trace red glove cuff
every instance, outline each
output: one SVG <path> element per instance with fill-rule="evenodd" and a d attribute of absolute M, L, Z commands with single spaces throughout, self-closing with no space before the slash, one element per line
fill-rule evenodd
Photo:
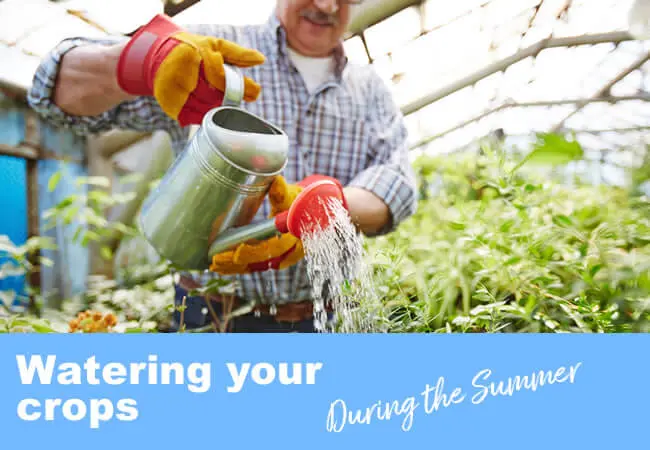
<path fill-rule="evenodd" d="M 153 77 L 156 71 L 152 69 L 153 63 L 152 58 L 163 46 L 172 34 L 182 31 L 180 27 L 173 23 L 169 17 L 163 14 L 157 14 L 149 23 L 142 27 L 138 31 L 130 40 L 120 56 L 117 68 L 117 77 L 118 83 L 123 90 L 132 95 L 153 95 Z M 174 46 L 170 46 L 167 54 Z M 164 58 L 164 54 L 162 58 L 156 58 L 160 61 Z"/>

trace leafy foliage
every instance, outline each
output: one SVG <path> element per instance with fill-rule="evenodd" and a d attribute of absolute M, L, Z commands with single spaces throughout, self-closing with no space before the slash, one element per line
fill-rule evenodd
<path fill-rule="evenodd" d="M 137 235 L 135 228 L 116 221 L 108 221 L 105 216 L 105 212 L 108 208 L 118 205 L 128 203 L 136 195 L 132 192 L 121 194 L 107 192 L 111 182 L 106 177 L 92 176 L 86 177 L 77 177 L 75 181 L 77 192 L 69 195 L 52 208 L 44 212 L 42 219 L 44 220 L 44 229 L 48 230 L 61 225 L 74 227 L 73 242 L 86 246 L 92 243 L 99 245 L 100 256 L 109 261 L 113 256 L 113 250 L 106 243 L 117 237 L 131 237 Z M 48 181 L 48 188 L 51 192 L 56 189 L 64 174 L 61 170 L 52 175 Z"/>
<path fill-rule="evenodd" d="M 390 316 L 390 332 L 629 332 L 650 330 L 650 218 L 647 213 L 648 198 L 631 198 L 627 190 L 615 187 L 580 185 L 570 187 L 548 179 L 540 179 L 523 165 L 507 158 L 504 152 L 485 149 L 482 156 L 446 156 L 442 158 L 421 158 L 417 163 L 428 198 L 420 202 L 418 212 L 394 233 L 369 241 L 366 248 L 374 266 L 375 286 Z M 535 159 L 557 163 L 555 139 L 545 139 L 534 149 Z M 574 157 L 581 155 L 574 147 Z"/>

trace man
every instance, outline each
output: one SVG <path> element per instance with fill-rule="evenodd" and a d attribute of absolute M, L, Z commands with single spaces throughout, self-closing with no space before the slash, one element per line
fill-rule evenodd
<path fill-rule="evenodd" d="M 239 66 L 246 77 L 246 102 L 241 106 L 278 126 L 288 134 L 291 146 L 288 164 L 282 177 L 278 179 L 256 217 L 255 222 L 287 208 L 300 190 L 299 182 L 312 174 L 335 178 L 342 186 L 350 216 L 360 231 L 371 236 L 387 233 L 416 211 L 416 185 L 407 154 L 407 134 L 403 118 L 384 82 L 370 66 L 356 67 L 346 61 L 341 40 L 349 20 L 351 0 L 278 0 L 275 12 L 264 25 L 238 27 L 209 25 L 179 27 L 160 15 L 139 30 L 131 39 L 120 37 L 105 39 L 71 39 L 63 41 L 44 59 L 35 76 L 29 99 L 31 106 L 53 124 L 68 127 L 78 133 L 100 132 L 116 127 L 145 131 L 164 130 L 169 133 L 176 154 L 182 152 L 188 138 L 188 125 L 198 124 L 206 112 L 221 103 L 224 78 L 222 63 Z M 264 243 L 272 252 L 256 261 L 243 259 L 255 251 L 228 252 L 215 257 L 211 271 L 196 278 L 183 274 L 176 287 L 176 302 L 179 306 L 185 297 L 184 323 L 187 328 L 208 325 L 211 315 L 202 297 L 187 297 L 188 291 L 204 284 L 215 276 L 238 280 L 237 303 L 255 302 L 255 310 L 231 321 L 231 332 L 314 332 L 311 291 L 300 242 L 294 243 L 288 234 Z M 216 295 L 214 305 L 218 315 L 224 299 Z"/>

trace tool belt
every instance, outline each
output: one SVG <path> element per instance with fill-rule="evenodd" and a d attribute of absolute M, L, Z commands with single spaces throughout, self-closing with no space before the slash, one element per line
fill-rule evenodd
<path fill-rule="evenodd" d="M 313 318 L 314 310 L 313 302 L 308 300 L 304 301 L 270 305 L 262 304 L 254 305 L 252 309 L 248 314 L 257 314 L 272 317 L 278 322 L 287 322 L 291 323 L 303 321 Z M 231 311 L 249 304 L 242 299 L 236 296 L 230 295 L 211 294 L 202 296 L 207 302 L 221 304 L 223 309 Z M 179 283 L 181 287 L 189 291 L 201 286 L 190 278 L 181 275 Z M 327 312 L 334 312 L 329 304 L 325 308 Z"/>

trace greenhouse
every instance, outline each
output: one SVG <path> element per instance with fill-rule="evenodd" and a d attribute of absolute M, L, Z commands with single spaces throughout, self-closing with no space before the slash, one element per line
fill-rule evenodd
<path fill-rule="evenodd" d="M 304 266 L 314 293 L 313 321 L 330 298 L 334 300 L 332 332 L 409 333 L 639 333 L 650 329 L 650 0 L 365 0 L 351 4 L 343 45 L 348 64 L 363 74 L 369 65 L 390 93 L 408 136 L 403 145 L 415 178 L 416 209 L 388 233 L 354 233 L 352 224 L 345 223 L 324 238 L 290 228 L 299 208 L 289 209 L 284 238 L 305 252 Z M 0 332 L 195 332 L 227 332 L 238 316 L 274 316 L 284 305 L 237 303 L 241 287 L 234 271 L 218 277 L 209 266 L 208 249 L 233 235 L 212 227 L 202 269 L 180 265 L 161 255 L 162 247 L 186 252 L 177 259 L 189 262 L 193 248 L 181 225 L 181 208 L 196 207 L 186 220 L 198 221 L 210 207 L 226 216 L 241 205 L 227 206 L 224 193 L 203 199 L 181 192 L 182 178 L 165 178 L 174 166 L 181 170 L 176 138 L 166 130 L 114 125 L 82 133 L 73 126 L 60 126 L 37 112 L 32 99 L 37 69 L 58 42 L 75 37 L 94 39 L 131 38 L 157 14 L 164 14 L 182 28 L 210 23 L 237 27 L 265 25 L 276 8 L 275 0 L 239 0 L 226 8 L 218 0 L 51 0 L 2 0 L 0 8 L 0 208 Z M 164 220 L 149 214 L 163 238 L 144 237 L 142 216 L 155 197 L 166 192 Z M 306 116 L 299 120 L 316 124 L 311 141 L 346 148 L 331 131 L 327 116 L 320 121 Z M 200 310 L 204 321 L 193 327 L 186 298 L 201 296 L 224 298 L 216 312 L 210 300 Z M 278 277 L 245 279 L 282 299 L 283 271 L 294 272 L 281 264 Z M 181 305 L 175 300 L 184 272 L 211 280 L 188 289 Z M 335 123 L 351 134 L 375 126 L 350 117 L 350 124 L 339 118 Z M 338 106 L 341 116 L 360 107 L 345 100 L 322 97 Z M 203 139 L 209 135 L 198 123 L 187 126 L 187 139 Z M 385 146 L 391 136 L 382 130 L 363 141 Z M 379 115 L 384 107 L 368 96 L 369 116 Z M 354 170 L 348 167 L 321 174 L 335 177 Z M 402 211 L 396 187 L 391 212 Z M 296 199 L 312 188 L 305 183 Z M 270 74 L 269 87 L 281 75 Z M 281 227 L 269 218 L 266 227 Z M 253 111 L 275 111 L 276 105 Z M 270 161 L 252 158 L 260 166 Z"/>

